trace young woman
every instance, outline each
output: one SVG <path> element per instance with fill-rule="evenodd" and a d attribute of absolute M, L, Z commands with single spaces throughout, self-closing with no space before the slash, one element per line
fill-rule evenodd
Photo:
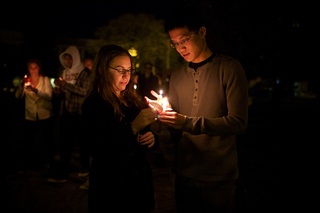
<path fill-rule="evenodd" d="M 39 60 L 35 59 L 32 59 L 27 62 L 28 72 L 24 79 L 22 79 L 21 84 L 16 91 L 16 98 L 21 98 L 25 96 L 25 123 L 24 128 L 26 135 L 24 143 L 26 152 L 35 150 L 29 150 L 34 146 L 36 133 L 40 130 L 43 139 L 45 143 L 45 148 L 47 153 L 46 157 L 50 164 L 53 159 L 54 155 L 53 145 L 52 141 L 53 135 L 53 127 L 54 123 L 53 118 L 53 112 L 51 99 L 52 97 L 52 87 L 49 78 L 43 74 L 41 64 Z M 25 79 L 29 79 L 30 81 L 29 85 L 25 85 Z"/>
<path fill-rule="evenodd" d="M 152 132 L 148 130 L 148 126 L 155 121 L 155 114 L 153 110 L 147 107 L 145 102 L 136 94 L 131 76 L 134 71 L 132 69 L 131 58 L 128 52 L 121 47 L 113 45 L 108 45 L 101 48 L 95 60 L 92 71 L 92 83 L 88 95 L 83 105 L 82 124 L 83 122 L 83 137 L 90 145 L 91 155 L 93 159 L 90 172 L 89 205 L 90 212 L 100 212 L 106 208 L 116 212 L 149 212 L 153 210 L 154 206 L 154 200 L 152 176 L 150 166 L 145 156 L 146 151 L 150 148 L 154 148 L 158 139 Z"/>

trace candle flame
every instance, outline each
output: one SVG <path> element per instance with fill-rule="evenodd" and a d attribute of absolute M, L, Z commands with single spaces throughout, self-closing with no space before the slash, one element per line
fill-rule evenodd
<path fill-rule="evenodd" d="M 158 99 L 156 100 L 151 100 L 147 98 L 148 99 L 148 103 L 150 107 L 159 111 L 159 112 L 163 112 L 167 110 L 171 110 L 171 106 L 169 102 L 168 103 L 168 98 L 162 96 L 163 92 L 164 91 L 160 90 L 158 95 L 155 91 L 151 90 L 151 94 Z"/>

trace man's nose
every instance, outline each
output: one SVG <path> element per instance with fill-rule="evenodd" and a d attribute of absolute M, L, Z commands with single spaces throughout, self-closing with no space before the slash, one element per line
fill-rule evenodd
<path fill-rule="evenodd" d="M 179 44 L 177 50 L 179 51 L 185 49 L 187 48 L 183 45 L 185 44 Z"/>

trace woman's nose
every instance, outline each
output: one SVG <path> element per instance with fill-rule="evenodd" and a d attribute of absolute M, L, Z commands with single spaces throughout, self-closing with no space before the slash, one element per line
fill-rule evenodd
<path fill-rule="evenodd" d="M 123 75 L 124 78 L 128 76 L 130 76 L 130 72 L 128 71 L 126 71 Z"/>

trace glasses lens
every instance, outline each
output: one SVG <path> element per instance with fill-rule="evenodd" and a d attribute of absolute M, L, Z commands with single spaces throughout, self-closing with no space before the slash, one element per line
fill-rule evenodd
<path fill-rule="evenodd" d="M 133 69 L 127 70 L 123 69 L 120 71 L 118 72 L 123 75 L 127 73 L 128 72 L 130 74 L 132 74 L 136 71 Z"/>

